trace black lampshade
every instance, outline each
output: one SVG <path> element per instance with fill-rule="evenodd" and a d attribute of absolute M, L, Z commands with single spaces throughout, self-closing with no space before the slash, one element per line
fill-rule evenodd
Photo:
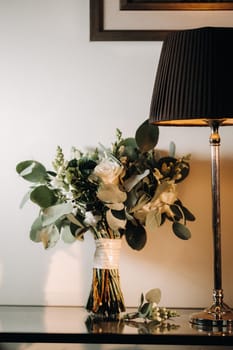
<path fill-rule="evenodd" d="M 183 126 L 196 125 L 208 125 L 209 121 L 218 120 L 221 125 L 233 125 L 233 28 L 205 27 L 202 28 L 172 32 L 165 40 L 163 44 L 154 87 L 150 111 L 150 122 L 165 125 L 179 125 Z"/>

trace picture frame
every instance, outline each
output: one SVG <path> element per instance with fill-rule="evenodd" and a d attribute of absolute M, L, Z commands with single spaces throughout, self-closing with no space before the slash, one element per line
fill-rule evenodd
<path fill-rule="evenodd" d="M 140 10 L 146 11 L 161 10 L 192 10 L 233 10 L 233 0 L 226 1 L 210 0 L 203 0 L 199 1 L 191 0 L 156 0 L 120 0 L 120 10 L 131 10 L 129 11 Z"/>
<path fill-rule="evenodd" d="M 147 29 L 135 28 L 131 29 L 124 28 L 110 29 L 105 27 L 105 14 L 104 12 L 105 6 L 104 2 L 109 0 L 90 0 L 90 41 L 163 41 L 169 32 L 183 28 L 177 28 L 177 22 L 176 24 L 176 28 L 164 28 L 159 27 L 154 29 Z M 167 6 L 167 10 L 162 9 L 158 10 L 154 10 L 155 1 L 137 0 L 123 0 L 125 1 L 117 0 L 113 0 L 119 3 L 119 12 L 129 15 L 136 12 L 141 13 L 142 8 L 144 13 L 163 13 L 171 14 L 172 21 L 168 21 L 172 23 L 174 22 L 174 13 L 176 17 L 178 13 L 186 13 L 176 8 L 176 11 L 168 9 L 168 6 L 171 6 L 171 2 L 173 1 L 173 6 L 175 5 L 179 7 L 181 6 L 180 0 L 160 0 L 163 1 L 163 6 Z M 192 0 L 186 0 L 186 10 L 188 13 L 197 18 L 197 13 L 200 14 L 200 11 L 207 10 L 206 12 L 213 14 L 215 18 L 222 17 L 227 13 L 230 15 L 223 21 L 224 25 L 215 24 L 218 26 L 233 26 L 233 0 L 229 0 L 228 2 L 220 2 L 215 0 L 211 2 L 212 9 L 203 7 L 203 2 L 187 2 Z M 222 6 L 226 6 L 221 9 L 219 8 Z M 130 5 L 132 9 L 128 9 Z M 222 16 L 218 16 L 219 13 Z M 195 8 L 193 7 L 195 3 Z M 179 26 L 178 19 L 177 21 Z"/>
<path fill-rule="evenodd" d="M 154 41 L 164 40 L 164 39 L 168 32 L 167 30 L 148 30 L 144 31 L 140 30 L 124 30 L 126 29 L 118 30 L 120 29 L 114 30 L 108 30 L 104 28 L 104 0 L 90 0 L 90 41 L 151 41 L 156 40 Z"/>

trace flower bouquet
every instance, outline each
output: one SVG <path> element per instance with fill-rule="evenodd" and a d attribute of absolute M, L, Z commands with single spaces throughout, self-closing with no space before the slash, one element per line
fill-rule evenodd
<path fill-rule="evenodd" d="M 120 286 L 118 266 L 121 241 L 123 235 L 130 247 L 137 250 L 142 249 L 146 243 L 148 232 L 154 232 L 167 220 L 171 222 L 173 233 L 181 239 L 189 239 L 191 234 L 186 225 L 187 220 L 193 221 L 194 217 L 178 198 L 177 185 L 186 178 L 189 173 L 189 156 L 175 158 L 175 146 L 171 143 L 169 155 L 161 156 L 155 147 L 158 141 L 159 131 L 158 126 L 152 125 L 146 120 L 136 131 L 135 137 L 123 138 L 121 132 L 117 129 L 116 141 L 108 148 L 101 145 L 91 152 L 84 153 L 72 147 L 71 158 L 66 161 L 61 146 L 57 148 L 52 170 L 48 170 L 39 162 L 32 160 L 27 160 L 19 163 L 16 167 L 18 174 L 31 183 L 30 189 L 22 201 L 21 207 L 28 198 L 40 208 L 38 216 L 33 223 L 30 232 L 30 238 L 35 242 L 42 242 L 44 248 L 53 247 L 61 237 L 64 242 L 70 243 L 84 239 L 84 235 L 89 229 L 93 234 L 96 244 L 96 250 L 94 258 L 92 287 L 86 308 L 93 313 L 104 318 L 117 318 L 120 312 L 125 310 L 123 297 Z"/>

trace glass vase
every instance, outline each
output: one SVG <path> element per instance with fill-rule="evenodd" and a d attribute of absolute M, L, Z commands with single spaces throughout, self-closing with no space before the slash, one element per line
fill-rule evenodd
<path fill-rule="evenodd" d="M 94 256 L 93 271 L 91 290 L 89 296 L 87 303 L 86 308 L 95 319 L 108 320 L 118 320 L 121 312 L 125 311 L 124 299 L 120 284 L 119 266 L 119 262 L 121 246 L 121 239 L 117 238 L 115 239 L 101 238 L 95 240 L 96 248 Z"/>

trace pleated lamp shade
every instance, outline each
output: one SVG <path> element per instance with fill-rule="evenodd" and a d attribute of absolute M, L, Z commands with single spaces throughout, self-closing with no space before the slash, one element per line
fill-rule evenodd
<path fill-rule="evenodd" d="M 191 126 L 194 125 L 208 125 L 211 121 L 218 120 L 220 125 L 233 125 L 233 28 L 206 27 L 202 28 L 172 32 L 164 41 L 158 66 L 152 98 L 150 112 L 150 122 L 163 125 Z"/>

